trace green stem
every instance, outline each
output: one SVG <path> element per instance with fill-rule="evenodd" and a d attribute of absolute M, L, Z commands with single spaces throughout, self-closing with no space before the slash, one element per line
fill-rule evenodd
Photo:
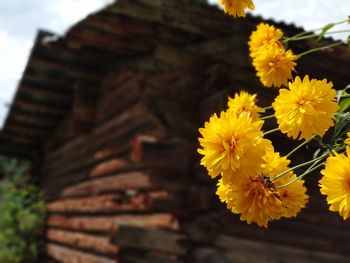
<path fill-rule="evenodd" d="M 312 38 L 316 38 L 320 36 L 319 35 L 314 33 L 307 35 L 296 36 L 290 38 L 286 38 L 282 41 L 285 43 L 293 41 L 298 41 Z M 338 31 L 333 31 L 327 32 L 323 35 L 330 35 L 339 33 L 343 33 L 350 32 L 350 30 L 336 30 Z"/>
<path fill-rule="evenodd" d="M 313 139 L 316 137 L 314 135 L 310 140 L 306 140 L 300 144 L 291 151 L 286 155 L 287 158 L 293 154 L 295 152 L 308 143 Z"/>
<path fill-rule="evenodd" d="M 297 41 L 306 39 L 318 37 L 316 36 L 319 36 L 313 33 L 309 35 L 301 35 L 296 37 L 296 36 L 290 38 L 286 38 L 282 41 L 285 43 L 292 41 Z"/>
<path fill-rule="evenodd" d="M 313 170 L 313 166 L 314 167 L 323 159 L 321 159 L 317 161 L 308 167 L 306 171 L 303 173 L 306 173 L 310 171 L 312 168 Z"/>
<path fill-rule="evenodd" d="M 308 35 L 312 35 L 319 36 L 313 32 L 318 31 L 320 31 L 324 29 L 324 27 L 320 27 L 322 28 L 318 28 L 311 30 L 307 30 L 309 31 L 302 32 L 293 36 L 289 38 L 286 38 L 285 37 L 284 42 L 292 41 L 296 41 L 299 37 L 305 37 L 303 36 L 310 34 Z M 335 25 L 339 25 L 344 23 L 348 23 L 349 21 L 349 19 L 345 19 L 347 20 L 343 20 L 333 23 L 335 27 Z M 328 32 L 325 34 L 339 33 L 343 33 L 340 31 L 347 31 L 345 30 L 340 30 L 338 31 Z"/>
<path fill-rule="evenodd" d="M 272 104 L 271 106 L 264 107 L 263 109 L 266 110 L 273 109 L 273 108 Z"/>
<path fill-rule="evenodd" d="M 299 164 L 284 171 L 276 175 L 272 180 L 274 181 L 280 178 L 286 174 L 294 170 L 308 165 L 318 161 L 322 159 L 327 156 L 328 156 L 328 153 L 325 154 L 315 159 L 308 161 L 304 163 Z"/>
<path fill-rule="evenodd" d="M 297 177 L 291 181 L 287 183 L 276 187 L 278 189 L 286 187 L 290 185 L 298 180 L 300 180 L 308 174 L 319 168 L 325 164 L 325 162 L 322 162 L 322 163 L 316 166 L 311 169 L 309 169 L 301 175 Z"/>
<path fill-rule="evenodd" d="M 326 46 L 312 49 L 304 52 L 300 54 L 299 55 L 299 56 L 303 56 L 314 52 L 320 51 L 333 47 L 343 44 L 343 42 L 341 41 L 334 43 Z"/>
<path fill-rule="evenodd" d="M 277 128 L 270 130 L 264 133 L 264 136 L 275 132 L 280 130 L 278 129 L 280 128 Z"/>
<path fill-rule="evenodd" d="M 271 115 L 266 116 L 259 118 L 262 120 L 264 120 L 272 118 L 276 115 L 273 114 Z"/>
<path fill-rule="evenodd" d="M 338 30 L 334 31 L 326 32 L 325 35 L 329 34 L 344 33 L 350 32 L 350 30 Z"/>

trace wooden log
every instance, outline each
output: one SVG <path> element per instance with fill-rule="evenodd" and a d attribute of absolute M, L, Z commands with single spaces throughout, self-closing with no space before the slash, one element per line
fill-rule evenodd
<path fill-rule="evenodd" d="M 186 65 L 188 66 L 178 68 L 171 70 L 160 70 L 154 74 L 150 75 L 145 79 L 144 96 L 150 98 L 155 97 L 164 98 L 180 102 L 186 104 L 193 103 L 193 97 L 200 97 L 200 93 L 198 89 L 194 87 L 199 86 L 203 79 L 195 84 L 193 85 L 188 82 L 195 80 L 203 75 L 203 72 L 198 72 L 191 74 L 192 72 L 196 70 L 196 66 L 190 65 Z M 202 92 L 202 88 L 200 91 Z"/>
<path fill-rule="evenodd" d="M 93 179 L 89 181 L 83 182 L 76 185 L 69 186 L 65 188 L 62 192 L 61 196 L 64 197 L 85 196 L 94 194 L 94 195 L 111 192 L 118 191 L 123 191 L 133 189 L 149 189 L 154 188 L 151 181 L 150 173 L 144 172 L 134 171 L 136 172 L 130 172 L 113 176 L 106 177 Z"/>
<path fill-rule="evenodd" d="M 131 156 L 131 159 L 136 162 L 144 165 L 148 167 L 165 168 L 183 171 L 188 171 L 190 167 L 194 150 L 192 144 L 185 140 L 178 138 L 170 138 L 166 140 L 159 140 L 154 136 L 140 135 L 135 138 L 133 145 Z"/>
<path fill-rule="evenodd" d="M 126 169 L 131 164 L 127 160 L 119 158 L 114 158 L 103 162 L 99 163 L 90 170 L 90 177 L 95 177 L 102 176 L 107 174 L 114 173 L 120 170 Z"/>
<path fill-rule="evenodd" d="M 121 15 L 119 16 L 112 15 L 111 13 L 101 11 L 97 14 L 90 15 L 88 18 L 79 22 L 77 26 L 81 28 L 87 27 L 94 28 L 104 31 L 126 38 L 139 38 L 143 36 L 154 36 L 156 32 L 155 28 L 156 24 L 142 20 L 140 20 L 126 16 Z"/>
<path fill-rule="evenodd" d="M 117 68 L 127 68 L 137 72 L 144 72 L 157 73 L 161 71 L 165 71 L 167 70 L 169 71 L 174 69 L 174 67 L 164 62 L 155 59 L 153 55 L 147 54 L 148 55 L 139 56 L 134 58 L 128 57 L 119 59 L 119 65 L 123 65 Z"/>
<path fill-rule="evenodd" d="M 98 28 L 87 28 L 75 27 L 67 32 L 66 37 L 67 42 L 82 47 L 84 46 L 96 48 L 111 54 L 119 55 L 124 56 L 131 55 L 142 54 L 150 52 L 154 49 L 155 44 L 155 40 L 150 36 L 146 36 L 141 39 L 124 39 L 113 34 L 109 32 L 103 31 L 98 30 Z"/>
<path fill-rule="evenodd" d="M 99 122 L 103 121 L 111 117 L 116 115 L 132 105 L 136 104 L 136 103 L 142 99 L 142 91 L 144 84 L 144 80 L 148 76 L 145 74 L 136 74 L 124 83 L 114 88 L 114 90 L 106 94 L 100 99 L 96 109 L 96 120 Z M 118 100 L 118 104 L 114 103 Z"/>
<path fill-rule="evenodd" d="M 56 260 L 60 262 L 67 263 L 75 263 L 79 262 L 90 263 L 114 263 L 119 262 L 114 259 L 108 258 L 106 257 L 98 256 L 84 252 L 69 248 L 59 245 L 51 243 L 47 243 L 46 246 L 46 253 L 51 257 Z"/>
<path fill-rule="evenodd" d="M 25 73 L 22 77 L 21 81 L 21 85 L 39 87 L 42 89 L 44 89 L 52 91 L 58 91 L 62 94 L 67 94 L 70 96 L 72 95 L 71 82 L 67 81 L 67 79 L 55 79 L 55 80 L 54 84 L 49 76 L 43 75 L 36 73 L 25 71 Z M 50 50 L 50 54 L 52 53 Z"/>
<path fill-rule="evenodd" d="M 193 240 L 213 240 L 218 233 L 258 240 L 264 242 L 269 242 L 278 243 L 282 245 L 297 247 L 305 249 L 321 250 L 325 252 L 344 254 L 350 254 L 345 243 L 350 241 L 350 235 L 342 229 L 321 225 L 316 225 L 309 223 L 298 221 L 298 218 L 294 219 L 286 219 L 270 223 L 269 229 L 262 229 L 255 225 L 249 225 L 245 222 L 241 222 L 238 215 L 234 215 L 226 209 L 220 212 L 208 213 L 188 225 L 188 232 Z"/>
<path fill-rule="evenodd" d="M 87 137 L 87 135 L 83 135 L 66 144 L 59 148 L 46 153 L 44 163 L 43 172 L 47 174 L 53 172 L 45 169 L 45 163 L 49 163 L 51 165 L 57 165 L 52 169 L 57 172 L 57 168 L 62 168 L 62 162 L 65 163 L 64 168 L 68 162 L 70 163 L 74 160 L 81 160 L 83 154 L 93 154 L 104 146 L 112 140 L 115 141 L 119 138 L 125 141 L 125 137 L 133 131 L 135 133 L 141 129 L 139 128 L 149 125 L 154 125 L 157 130 L 162 134 L 164 130 L 160 124 L 143 104 L 140 103 L 133 106 L 127 110 L 113 118 L 95 127 Z M 85 142 L 95 142 L 90 145 Z"/>
<path fill-rule="evenodd" d="M 220 235 L 215 244 L 218 248 L 225 249 L 224 253 L 229 261 L 240 263 L 253 262 L 258 258 L 261 263 L 277 262 L 282 261 L 286 263 L 292 263 L 296 262 L 301 263 L 316 263 L 320 262 L 339 263 L 344 263 L 349 261 L 349 258 L 335 253 L 327 253 L 323 251 L 305 249 L 301 249 L 293 247 L 276 244 L 248 239 L 239 238 L 225 235 Z"/>
<path fill-rule="evenodd" d="M 106 63 L 107 58 L 101 55 L 94 52 L 85 52 L 81 50 L 78 50 L 68 46 L 66 41 L 48 41 L 44 37 L 32 51 L 32 57 L 46 59 L 46 60 L 55 61 L 73 68 L 85 69 L 90 70 L 97 72 L 103 73 L 104 71 L 100 66 L 99 68 L 100 63 L 104 62 Z M 61 79 L 57 81 L 62 81 Z"/>
<path fill-rule="evenodd" d="M 59 61 L 49 60 L 51 59 L 40 58 L 39 56 L 31 58 L 30 69 L 41 72 L 42 74 L 46 74 L 48 75 L 53 74 L 57 77 L 61 78 L 70 78 L 74 79 L 77 78 L 89 82 L 94 85 L 98 85 L 101 78 L 101 73 L 97 74 L 96 70 L 87 69 L 89 68 L 73 67 L 63 63 Z"/>
<path fill-rule="evenodd" d="M 83 198 L 56 200 L 52 202 L 49 202 L 46 206 L 47 211 L 51 213 L 68 213 L 105 213 L 116 212 L 139 211 L 151 211 L 155 207 L 155 203 L 161 200 L 164 202 L 169 198 L 169 194 L 165 191 L 158 191 L 146 193 L 139 193 L 131 191 L 127 191 L 122 194 L 110 194 L 99 196 L 94 196 Z"/>
<path fill-rule="evenodd" d="M 110 73 L 105 77 L 102 80 L 100 90 L 101 88 L 101 95 L 103 96 L 114 90 L 124 83 L 126 81 L 136 74 L 134 71 L 127 69 L 123 68 L 117 70 Z"/>
<path fill-rule="evenodd" d="M 62 157 L 62 159 L 54 162 L 44 162 L 48 165 L 45 165 L 42 174 L 49 175 L 52 180 L 44 182 L 49 186 L 56 186 L 60 188 L 64 186 L 73 184 L 89 177 L 90 171 L 94 164 L 98 164 L 98 160 L 95 156 L 101 152 L 114 154 L 108 157 L 124 157 L 131 147 L 131 141 L 137 133 L 147 133 L 147 130 L 150 130 L 149 124 L 146 123 L 145 126 L 137 127 L 132 131 L 130 131 L 122 137 L 116 138 L 116 135 L 111 132 L 101 140 L 95 141 L 95 143 L 88 144 L 82 148 L 75 150 L 81 153 L 76 155 L 74 153 L 66 153 L 73 158 L 67 160 L 67 157 Z M 95 144 L 100 142 L 101 145 Z M 97 147 L 94 151 L 93 147 Z M 53 185 L 53 181 L 55 181 L 55 185 Z"/>
<path fill-rule="evenodd" d="M 187 4 L 182 6 L 177 3 L 179 2 L 171 1 L 157 1 L 156 3 L 157 7 L 153 6 L 155 5 L 154 1 L 148 0 L 138 0 L 139 3 L 124 0 L 115 5 L 108 7 L 107 10 L 116 14 L 121 14 L 140 19 L 144 19 L 150 21 L 154 21 L 168 26 L 177 28 L 195 35 L 211 38 L 229 34 L 231 32 L 235 32 L 240 27 L 244 27 L 240 22 L 233 23 L 228 17 L 222 16 L 222 12 L 216 9 L 208 7 L 206 8 L 199 8 L 195 5 L 191 5 Z M 208 19 L 201 19 L 204 17 Z"/>
<path fill-rule="evenodd" d="M 156 50 L 155 53 L 155 57 L 156 59 L 176 67 L 182 67 L 190 65 L 198 62 L 205 59 L 202 59 L 199 54 L 195 55 L 193 52 L 178 48 L 167 45 L 158 45 Z"/>
<path fill-rule="evenodd" d="M 177 263 L 184 262 L 184 260 L 177 256 L 173 254 L 166 253 L 157 251 L 148 251 L 133 249 L 128 248 L 124 248 L 120 251 L 119 256 L 120 262 L 137 263 Z"/>
<path fill-rule="evenodd" d="M 189 140 L 193 140 L 197 135 L 199 124 L 196 111 L 195 112 L 193 108 L 193 104 L 184 105 L 183 103 L 178 102 L 166 99 L 156 98 L 152 98 L 149 103 L 149 107 L 152 111 L 157 113 L 164 126 L 171 130 L 174 136 L 184 138 Z M 181 123 L 181 125 L 178 124 Z"/>
<path fill-rule="evenodd" d="M 224 252 L 220 249 L 212 247 L 198 247 L 200 248 L 195 248 L 193 252 L 192 251 L 190 255 L 187 256 L 190 258 L 190 262 L 195 263 L 227 263 L 229 262 L 227 257 Z M 231 262 L 235 262 L 234 260 Z"/>
<path fill-rule="evenodd" d="M 158 213 L 160 214 L 142 215 L 132 215 L 104 216 L 73 216 L 53 215 L 49 216 L 46 222 L 48 226 L 82 231 L 95 232 L 108 233 L 112 234 L 118 231 L 119 227 L 124 225 L 141 227 L 142 228 L 148 228 L 152 229 L 159 228 L 163 228 L 175 230 L 179 228 L 179 224 L 177 220 L 173 215 L 165 213 Z"/>
<path fill-rule="evenodd" d="M 186 247 L 181 246 L 179 242 L 182 242 L 186 240 L 186 236 L 184 234 L 162 230 L 149 230 L 136 227 L 122 226 L 114 237 L 113 242 L 119 246 L 124 248 L 132 248 L 145 250 L 156 251 L 164 252 L 176 255 L 185 255 L 187 251 Z"/>
<path fill-rule="evenodd" d="M 110 238 L 106 236 L 88 234 L 79 232 L 74 232 L 62 230 L 52 229 L 49 228 L 46 233 L 46 237 L 48 240 L 63 244 L 72 247 L 76 247 L 76 248 L 88 250 L 92 252 L 96 252 L 107 255 L 115 256 L 118 251 L 118 247 L 110 242 Z"/>

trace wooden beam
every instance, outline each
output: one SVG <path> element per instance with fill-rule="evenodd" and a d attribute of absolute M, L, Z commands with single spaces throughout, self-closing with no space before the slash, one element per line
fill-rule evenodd
<path fill-rule="evenodd" d="M 115 263 L 116 261 L 115 259 L 99 256 L 73 249 L 64 246 L 51 243 L 47 243 L 46 246 L 46 251 L 49 256 L 58 261 L 64 263 L 80 262 L 89 263 Z"/>
<path fill-rule="evenodd" d="M 48 216 L 46 223 L 49 226 L 56 227 L 64 229 L 69 229 L 83 231 L 105 233 L 114 234 L 112 233 L 118 232 L 119 227 L 126 225 L 131 226 L 135 226 L 143 228 L 148 228 L 152 229 L 163 228 L 174 230 L 179 229 L 179 224 L 177 220 L 173 215 L 165 213 L 153 213 L 155 214 L 143 215 L 136 215 L 128 214 L 109 216 L 97 215 L 92 217 L 90 216 L 74 216 L 52 215 Z"/>
<path fill-rule="evenodd" d="M 187 253 L 187 249 L 183 246 L 180 245 L 180 242 L 184 242 L 187 238 L 184 234 L 158 229 L 154 229 L 150 230 L 134 227 L 126 226 L 122 226 L 118 231 L 113 240 L 115 244 L 123 248 L 132 248 L 153 251 L 157 251 L 164 252 L 176 255 L 184 255 Z"/>
<path fill-rule="evenodd" d="M 74 232 L 65 230 L 61 230 L 49 228 L 46 232 L 46 238 L 51 241 L 59 243 L 73 247 L 99 253 L 110 256 L 115 256 L 118 251 L 118 247 L 110 242 L 110 238 L 108 236 L 104 235 L 89 234 L 80 232 Z"/>

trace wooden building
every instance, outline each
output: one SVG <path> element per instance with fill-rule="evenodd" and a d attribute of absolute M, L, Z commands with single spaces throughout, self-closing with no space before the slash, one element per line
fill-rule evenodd
<path fill-rule="evenodd" d="M 198 130 L 212 113 L 225 107 L 227 96 L 241 89 L 260 94 L 259 103 L 265 107 L 278 92 L 273 89 L 264 89 L 256 78 L 248 55 L 247 42 L 250 33 L 262 19 L 248 16 L 244 19 L 232 19 L 216 8 L 207 5 L 185 4 L 178 0 L 119 0 L 113 4 L 77 23 L 62 37 L 42 30 L 38 35 L 5 124 L 0 135 L 0 153 L 32 160 L 32 177 L 48 197 L 45 242 L 46 257 L 42 262 L 89 263 L 137 262 L 162 263 L 196 262 L 200 263 L 301 262 L 350 262 L 350 222 L 345 222 L 336 214 L 329 213 L 324 199 L 314 187 L 309 189 L 310 200 L 307 208 L 296 219 L 273 222 L 267 230 L 241 222 L 238 216 L 229 212 L 214 194 L 215 186 L 199 163 L 200 156 L 196 153 Z M 350 53 L 344 45 L 331 50 L 303 58 L 297 68 L 300 75 L 308 73 L 314 77 L 331 79 L 337 88 L 344 88 L 349 82 Z M 291 46 L 295 52 L 317 45 L 310 40 Z M 282 24 L 277 24 L 287 35 L 301 31 L 297 27 Z"/>

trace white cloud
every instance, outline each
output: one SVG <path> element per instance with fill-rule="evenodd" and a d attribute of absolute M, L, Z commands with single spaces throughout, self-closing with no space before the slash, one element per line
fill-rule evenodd
<path fill-rule="evenodd" d="M 113 0 L 57 0 L 53 1 L 31 0 L 12 0 L 10 1 L 1 1 L 0 4 L 0 127 L 2 126 L 8 110 L 3 104 L 11 102 L 26 63 L 37 32 L 39 28 L 55 32 L 61 34 L 69 27 L 90 13 L 99 9 Z"/>
<path fill-rule="evenodd" d="M 59 30 L 66 29 L 73 24 L 84 18 L 89 14 L 94 11 L 96 11 L 102 8 L 113 1 L 113 0 L 62 0 L 50 3 L 49 11 L 53 13 L 60 19 L 51 20 L 48 26 L 54 30 Z"/>
<path fill-rule="evenodd" d="M 350 1 L 338 0 L 311 0 L 303 1 L 297 0 L 291 1 L 269 0 L 270 1 L 262 0 L 254 0 L 256 10 L 251 13 L 261 15 L 265 18 L 271 18 L 277 21 L 284 21 L 288 23 L 293 23 L 307 30 L 312 30 L 317 28 L 321 28 L 330 23 L 346 20 L 350 13 Z M 350 30 L 349 24 L 344 24 L 333 29 L 336 30 L 341 30 L 345 29 Z M 334 38 L 340 39 L 345 39 L 349 33 L 340 34 L 334 35 Z"/>
<path fill-rule="evenodd" d="M 9 35 L 6 31 L 0 31 L 0 93 L 0 120 L 3 120 L 8 109 L 4 104 L 9 104 L 12 100 L 17 82 L 22 72 L 23 66 L 26 62 L 29 51 L 31 44 L 30 40 L 25 41 L 19 38 L 13 37 Z"/>

